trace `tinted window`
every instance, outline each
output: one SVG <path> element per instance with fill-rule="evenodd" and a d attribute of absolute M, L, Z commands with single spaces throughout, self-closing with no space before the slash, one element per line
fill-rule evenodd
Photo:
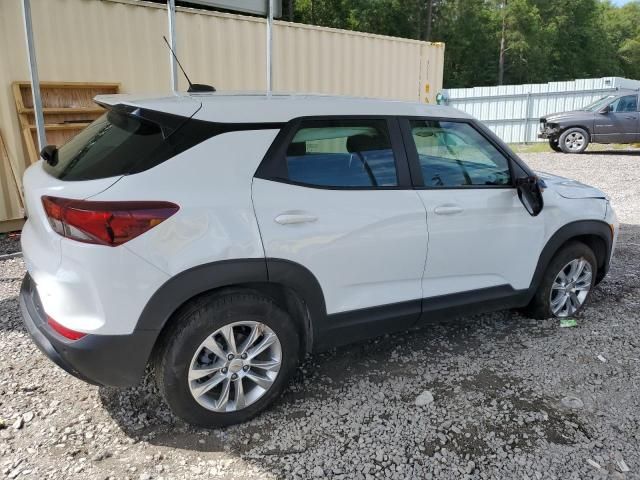
<path fill-rule="evenodd" d="M 267 124 L 248 124 L 244 125 L 211 123 L 156 111 L 132 107 L 116 106 L 93 122 L 69 141 L 58 149 L 56 155 L 57 163 L 53 166 L 45 163 L 44 167 L 51 175 L 64 180 L 89 180 L 136 173 L 149 169 L 218 134 L 230 131 L 277 127 Z"/>
<path fill-rule="evenodd" d="M 508 160 L 484 137 L 469 124 L 457 122 L 432 121 L 411 121 L 411 131 L 417 150 L 425 186 L 432 187 L 451 187 L 468 186 L 507 185 L 511 184 Z"/>
<path fill-rule="evenodd" d="M 611 105 L 611 111 L 619 113 L 624 112 L 636 112 L 638 109 L 637 95 L 629 95 L 627 96 L 621 97 L 614 101 Z"/>
<path fill-rule="evenodd" d="M 57 163 L 54 167 L 45 163 L 45 167 L 52 175 L 65 180 L 83 180 L 109 177 L 127 173 L 137 161 L 161 148 L 163 144 L 163 136 L 160 127 L 149 122 L 137 118 L 114 112 L 108 112 L 101 116 L 60 148 L 57 152 Z"/>
<path fill-rule="evenodd" d="M 286 156 L 288 173 L 288 178 L 293 181 L 311 185 L 335 187 L 388 187 L 397 185 L 395 160 L 385 120 L 335 120 L 319 121 L 314 120 L 302 122 L 287 150 Z"/>
<path fill-rule="evenodd" d="M 582 108 L 584 109 L 581 110 L 592 111 L 598 111 L 607 106 L 612 99 L 616 97 L 612 95 L 610 95 L 601 98 L 590 104 Z"/>

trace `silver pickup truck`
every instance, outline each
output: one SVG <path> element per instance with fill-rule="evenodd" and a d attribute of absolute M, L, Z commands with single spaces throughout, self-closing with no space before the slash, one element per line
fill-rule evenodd
<path fill-rule="evenodd" d="M 580 110 L 551 114 L 540 118 L 540 129 L 539 138 L 548 139 L 550 147 L 557 152 L 572 153 L 582 153 L 590 143 L 635 143 L 640 142 L 640 110 L 639 90 L 620 90 L 596 101 Z"/>

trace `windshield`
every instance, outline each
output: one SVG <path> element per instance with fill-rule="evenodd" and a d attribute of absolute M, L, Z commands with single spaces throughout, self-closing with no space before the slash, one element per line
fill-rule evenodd
<path fill-rule="evenodd" d="M 582 108 L 582 110 L 595 112 L 600 110 L 616 98 L 616 95 L 609 95 L 599 99 L 592 103 Z"/>

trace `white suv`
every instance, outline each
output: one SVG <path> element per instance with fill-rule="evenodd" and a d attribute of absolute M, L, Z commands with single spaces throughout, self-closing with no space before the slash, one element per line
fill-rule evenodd
<path fill-rule="evenodd" d="M 24 321 L 37 346 L 64 370 L 91 383 L 116 386 L 135 385 L 151 363 L 161 392 L 173 411 L 188 422 L 204 426 L 221 426 L 244 421 L 265 408 L 280 394 L 298 363 L 307 353 L 467 313 L 520 307 L 536 318 L 574 316 L 608 270 L 617 235 L 617 219 L 603 192 L 570 180 L 532 172 L 506 145 L 476 120 L 450 108 L 392 101 L 316 96 L 209 93 L 157 98 L 139 98 L 123 95 L 97 97 L 108 112 L 59 149 L 45 147 L 42 160 L 28 169 L 24 179 L 28 218 L 21 237 L 27 273 L 20 297 Z"/>

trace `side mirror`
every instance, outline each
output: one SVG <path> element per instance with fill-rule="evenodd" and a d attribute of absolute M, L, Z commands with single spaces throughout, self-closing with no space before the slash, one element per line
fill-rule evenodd
<path fill-rule="evenodd" d="M 610 103 L 609 105 L 605 106 L 599 113 L 604 115 L 608 114 L 612 111 L 612 107 Z"/>
<path fill-rule="evenodd" d="M 543 204 L 542 189 L 540 183 L 540 181 L 537 176 L 530 176 L 516 179 L 516 184 L 518 196 L 521 202 L 527 211 L 532 216 L 536 216 L 543 210 Z"/>
<path fill-rule="evenodd" d="M 47 145 L 41 150 L 40 155 L 49 165 L 54 166 L 57 164 L 57 147 L 54 145 Z"/>

